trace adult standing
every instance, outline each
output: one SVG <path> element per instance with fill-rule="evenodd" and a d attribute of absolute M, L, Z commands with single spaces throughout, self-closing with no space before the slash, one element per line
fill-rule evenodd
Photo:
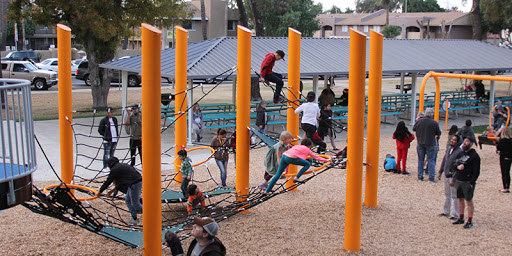
<path fill-rule="evenodd" d="M 187 256 L 221 256 L 226 255 L 226 249 L 222 242 L 216 237 L 219 228 L 217 222 L 209 217 L 200 218 L 196 216 L 193 221 L 193 226 L 191 234 L 195 239 L 191 243 L 187 252 Z"/>
<path fill-rule="evenodd" d="M 472 147 L 474 142 L 469 138 L 465 138 L 462 146 L 463 154 L 455 161 L 456 169 L 451 186 L 455 186 L 456 191 L 459 202 L 459 209 L 460 211 L 459 218 L 451 224 L 464 224 L 464 214 L 465 202 L 468 206 L 468 220 L 464 227 L 466 229 L 473 227 L 472 218 L 473 220 L 474 206 L 473 201 L 472 201 L 477 180 L 480 173 L 480 157 Z"/>
<path fill-rule="evenodd" d="M 428 107 L 425 112 L 425 117 L 418 119 L 414 125 L 412 130 L 416 132 L 417 142 L 418 166 L 418 180 L 423 182 L 423 165 L 425 157 L 426 155 L 427 159 L 427 167 L 429 178 L 429 183 L 436 183 L 435 177 L 435 173 L 436 157 L 437 151 L 436 151 L 438 140 L 437 142 L 436 136 L 440 136 L 441 133 L 438 122 L 433 119 L 434 109 Z"/>
<path fill-rule="evenodd" d="M 329 105 L 333 106 L 335 102 L 335 94 L 333 90 L 331 89 L 331 85 L 329 82 L 324 89 L 322 91 L 318 99 L 319 103 L 320 106 L 324 106 Z"/>
<path fill-rule="evenodd" d="M 500 167 L 502 176 L 503 188 L 500 192 L 506 193 L 510 193 L 510 169 L 512 162 L 512 139 L 511 130 L 509 126 L 505 126 L 501 133 L 501 137 L 497 145 L 497 152 L 500 156 Z"/>
<path fill-rule="evenodd" d="M 193 106 L 193 117 L 192 128 L 194 132 L 196 135 L 196 141 L 199 142 L 200 142 L 203 137 L 204 124 L 203 121 L 203 114 L 198 103 L 195 103 Z"/>
<path fill-rule="evenodd" d="M 115 157 L 112 157 L 107 160 L 107 165 L 110 170 L 110 172 L 107 179 L 99 189 L 98 194 L 101 194 L 113 181 L 115 185 L 115 189 L 126 194 L 125 199 L 126 204 L 132 217 L 128 224 L 133 225 L 139 225 L 136 215 L 142 213 L 142 205 L 140 201 L 142 186 L 142 176 L 134 167 L 124 163 L 119 163 L 119 159 Z M 112 190 L 107 194 L 109 195 L 115 190 Z"/>
<path fill-rule="evenodd" d="M 222 188 L 227 188 L 226 180 L 227 178 L 227 172 L 229 156 L 229 142 L 227 142 L 227 133 L 225 129 L 219 128 L 216 136 L 212 140 L 210 144 L 211 147 L 216 150 L 214 155 L 216 163 L 220 170 L 220 174 L 221 178 Z"/>
<path fill-rule="evenodd" d="M 131 107 L 132 108 L 127 110 L 128 114 L 125 121 L 126 132 L 130 134 L 130 141 L 129 141 L 131 160 L 131 166 L 135 166 L 135 158 L 137 149 L 138 149 L 140 157 L 142 164 L 142 142 L 141 144 L 142 130 L 141 128 L 142 124 L 142 115 L 139 110 L 139 106 L 136 104 Z"/>
<path fill-rule="evenodd" d="M 103 139 L 104 154 L 103 159 L 103 167 L 106 168 L 108 159 L 114 156 L 115 151 L 118 141 L 118 134 L 119 136 L 118 127 L 118 121 L 116 117 L 114 117 L 114 111 L 111 107 L 107 107 L 107 115 L 100 122 L 98 129 L 99 134 L 102 135 Z"/>
<path fill-rule="evenodd" d="M 445 197 L 444 210 L 439 216 L 449 217 L 451 212 L 451 206 L 453 202 L 453 215 L 449 218 L 453 220 L 458 219 L 459 215 L 459 203 L 457 199 L 456 191 L 454 187 L 449 185 L 453 182 L 453 174 L 455 171 L 456 166 L 454 166 L 455 160 L 460 157 L 463 153 L 460 147 L 462 140 L 460 136 L 455 135 L 451 137 L 450 142 L 449 140 L 450 145 L 446 148 L 446 152 L 441 165 L 437 178 L 440 180 L 443 172 L 445 177 L 444 186 Z"/>
<path fill-rule="evenodd" d="M 283 102 L 284 98 L 280 96 L 282 88 L 284 84 L 282 75 L 278 73 L 273 72 L 273 67 L 276 61 L 283 59 L 284 61 L 285 54 L 282 50 L 278 50 L 274 53 L 270 53 L 266 55 L 261 65 L 261 69 L 260 74 L 262 79 L 267 82 L 272 82 L 276 84 L 276 88 L 273 97 L 273 103 Z"/>
<path fill-rule="evenodd" d="M 317 152 L 325 151 L 326 144 L 320 139 L 315 139 L 314 135 L 317 130 L 318 120 L 320 116 L 320 109 L 316 103 L 314 102 L 315 98 L 315 92 L 309 91 L 306 97 L 307 102 L 300 105 L 294 112 L 298 114 L 303 111 L 301 122 L 301 126 L 305 133 L 306 133 L 306 137 L 310 139 L 316 145 L 320 146 Z"/>

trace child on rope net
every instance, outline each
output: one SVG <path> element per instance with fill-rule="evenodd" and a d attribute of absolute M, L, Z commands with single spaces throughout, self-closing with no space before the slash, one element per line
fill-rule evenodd
<path fill-rule="evenodd" d="M 185 149 L 181 149 L 178 153 L 178 158 L 182 161 L 180 171 L 182 175 L 182 180 L 181 185 L 180 187 L 183 194 L 184 198 L 188 198 L 188 194 L 187 191 L 188 185 L 192 178 L 193 170 L 191 163 L 191 159 L 187 156 L 187 152 Z"/>
<path fill-rule="evenodd" d="M 264 190 L 267 188 L 269 180 L 276 174 L 282 156 L 285 151 L 289 149 L 289 145 L 292 141 L 293 137 L 291 133 L 287 131 L 283 131 L 280 135 L 280 140 L 275 144 L 269 148 L 265 156 L 264 164 L 266 169 L 264 176 L 264 180 L 263 184 L 259 185 L 258 189 Z"/>
<path fill-rule="evenodd" d="M 191 184 L 193 185 L 188 186 L 188 195 L 187 209 L 188 215 L 192 215 L 192 209 L 199 205 L 200 202 L 201 206 L 201 210 L 204 210 L 205 206 L 204 196 L 203 194 L 195 184 Z"/>
<path fill-rule="evenodd" d="M 306 159 L 309 155 L 314 159 L 323 162 L 330 162 L 330 160 L 318 156 L 310 149 L 313 144 L 311 140 L 306 138 L 301 141 L 301 145 L 297 145 L 284 152 L 282 156 L 276 173 L 269 183 L 265 191 L 266 193 L 271 192 L 273 187 L 276 183 L 285 169 L 291 164 L 303 166 L 303 167 L 298 173 L 295 177 L 293 181 L 296 183 L 303 183 L 303 181 L 299 179 L 309 168 L 311 166 L 311 162 L 307 161 Z"/>

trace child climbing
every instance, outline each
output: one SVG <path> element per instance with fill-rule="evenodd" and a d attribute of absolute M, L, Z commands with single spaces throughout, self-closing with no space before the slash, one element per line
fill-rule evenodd
<path fill-rule="evenodd" d="M 272 191 L 272 188 L 280 177 L 286 167 L 291 164 L 303 166 L 296 176 L 293 181 L 296 183 L 302 183 L 304 182 L 298 179 L 308 170 L 312 163 L 305 159 L 309 156 L 316 160 L 324 162 L 330 162 L 330 160 L 318 156 L 314 153 L 310 149 L 313 144 L 311 140 L 306 138 L 301 141 L 301 145 L 297 145 L 284 152 L 282 156 L 276 173 L 269 183 L 265 191 L 267 193 Z"/>
<path fill-rule="evenodd" d="M 396 173 L 406 175 L 410 175 L 406 168 L 406 163 L 408 151 L 410 147 L 410 143 L 415 139 L 414 135 L 410 133 L 410 132 L 406 126 L 404 121 L 400 121 L 397 125 L 397 127 L 393 135 L 393 139 L 397 140 L 396 141 L 397 149 L 397 160 L 398 158 L 397 164 Z"/>
<path fill-rule="evenodd" d="M 182 161 L 181 163 L 181 167 L 180 171 L 182 175 L 181 189 L 183 194 L 184 198 L 188 198 L 188 194 L 187 191 L 188 185 L 192 178 L 193 170 L 191 163 L 191 159 L 187 156 L 187 152 L 185 149 L 181 149 L 178 153 L 178 158 Z"/>
<path fill-rule="evenodd" d="M 266 169 L 264 175 L 264 182 L 257 188 L 265 190 L 267 186 L 269 181 L 276 173 L 282 156 L 285 151 L 289 149 L 289 145 L 293 138 L 291 133 L 287 131 L 283 131 L 280 135 L 280 140 L 275 144 L 268 149 L 265 157 L 264 164 Z"/>
<path fill-rule="evenodd" d="M 199 205 L 200 202 L 201 206 L 201 210 L 204 210 L 205 206 L 204 196 L 203 194 L 195 184 L 193 184 L 188 187 L 188 195 L 187 209 L 188 215 L 192 214 L 193 207 L 194 208 Z"/>

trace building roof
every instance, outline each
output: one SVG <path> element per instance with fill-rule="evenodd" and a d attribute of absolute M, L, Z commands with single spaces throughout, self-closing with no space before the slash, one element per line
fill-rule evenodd
<path fill-rule="evenodd" d="M 431 71 L 444 72 L 512 70 L 512 50 L 478 41 L 468 40 L 418 40 L 384 39 L 383 52 L 383 73 L 419 72 L 424 73 Z M 343 38 L 301 38 L 301 59 L 300 68 L 301 76 L 322 75 L 347 75 L 349 71 L 349 39 Z M 202 79 L 213 78 L 235 66 L 237 61 L 237 37 L 222 37 L 188 45 L 188 79 Z M 285 61 L 277 61 L 274 67 L 274 71 L 282 74 L 287 74 L 288 64 L 288 38 L 253 37 L 251 42 L 252 48 L 251 67 L 259 73 L 261 63 L 265 55 L 280 49 L 286 53 Z M 134 72 L 141 72 L 141 55 L 133 57 L 101 64 L 100 67 Z M 166 49 L 161 52 L 161 75 L 172 79 L 175 74 L 175 49 Z M 368 70 L 369 50 L 369 41 L 367 41 L 366 70 Z"/>
<path fill-rule="evenodd" d="M 403 24 L 403 20 L 407 17 L 407 20 L 430 19 L 430 26 L 441 26 L 443 20 L 447 26 L 450 22 L 454 22 L 462 17 L 472 15 L 468 13 L 456 12 L 410 12 L 406 14 L 404 13 L 389 13 L 390 23 L 394 23 Z M 384 10 L 382 10 L 372 13 L 367 13 L 353 14 L 346 16 L 339 16 L 341 17 L 346 18 L 340 21 L 337 21 L 335 25 L 385 25 L 386 13 Z M 471 22 L 471 18 L 467 21 Z M 464 25 L 471 25 L 471 23 L 467 23 L 469 24 Z"/>

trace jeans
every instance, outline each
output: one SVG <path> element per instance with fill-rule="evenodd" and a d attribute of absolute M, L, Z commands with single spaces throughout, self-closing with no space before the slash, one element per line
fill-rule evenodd
<path fill-rule="evenodd" d="M 184 199 L 188 199 L 188 185 L 190 181 L 190 180 L 186 178 L 188 177 L 183 177 L 182 182 L 180 187 L 182 191 Z"/>
<path fill-rule="evenodd" d="M 276 100 L 278 100 L 284 83 L 282 79 L 282 75 L 278 73 L 274 73 L 273 71 L 273 73 L 265 75 L 265 77 L 264 78 L 270 82 L 272 82 L 276 84 L 276 89 L 274 93 L 273 99 Z"/>
<path fill-rule="evenodd" d="M 259 128 L 258 126 L 258 131 L 263 134 L 265 134 L 266 129 L 264 128 Z"/>
<path fill-rule="evenodd" d="M 447 216 L 451 214 L 451 206 L 453 203 L 453 207 L 454 211 L 452 216 L 458 218 L 459 216 L 459 206 L 455 188 L 455 186 L 450 186 L 451 181 L 452 182 L 453 178 L 452 177 L 448 178 L 445 178 L 444 185 L 445 199 L 444 208 L 444 212 Z"/>
<path fill-rule="evenodd" d="M 425 158 L 426 155 L 427 159 L 427 168 L 429 176 L 429 180 L 433 181 L 435 177 L 436 153 L 436 146 L 434 145 L 427 147 L 425 145 L 419 144 L 417 145 L 418 163 L 418 179 L 423 180 L 423 165 Z"/>
<path fill-rule="evenodd" d="M 131 162 L 131 166 L 134 166 L 135 164 L 135 160 L 136 150 L 138 149 L 141 161 L 142 164 L 142 147 L 141 140 L 139 139 L 130 139 L 130 148 Z"/>
<path fill-rule="evenodd" d="M 137 183 L 136 183 L 129 186 L 125 197 L 125 201 L 132 217 L 132 219 L 137 219 L 137 213 L 142 213 L 142 205 L 140 202 L 142 186 L 142 181 Z"/>
<path fill-rule="evenodd" d="M 299 178 L 301 177 L 303 173 L 307 171 L 311 165 L 311 162 L 308 161 L 300 158 L 295 158 L 289 157 L 285 155 L 282 155 L 277 171 L 273 178 L 270 181 L 266 189 L 266 192 L 270 192 L 272 188 L 280 177 L 288 165 L 291 164 L 303 166 L 303 167 L 298 173 L 295 177 Z"/>
<path fill-rule="evenodd" d="M 107 160 L 115 155 L 114 154 L 114 153 L 117 146 L 117 142 L 105 141 L 103 143 L 104 151 L 103 162 L 103 166 L 104 168 L 107 167 Z"/>
<path fill-rule="evenodd" d="M 215 160 L 220 170 L 221 180 L 221 182 L 223 187 L 227 187 L 226 182 L 227 174 L 228 160 L 224 161 Z"/>

